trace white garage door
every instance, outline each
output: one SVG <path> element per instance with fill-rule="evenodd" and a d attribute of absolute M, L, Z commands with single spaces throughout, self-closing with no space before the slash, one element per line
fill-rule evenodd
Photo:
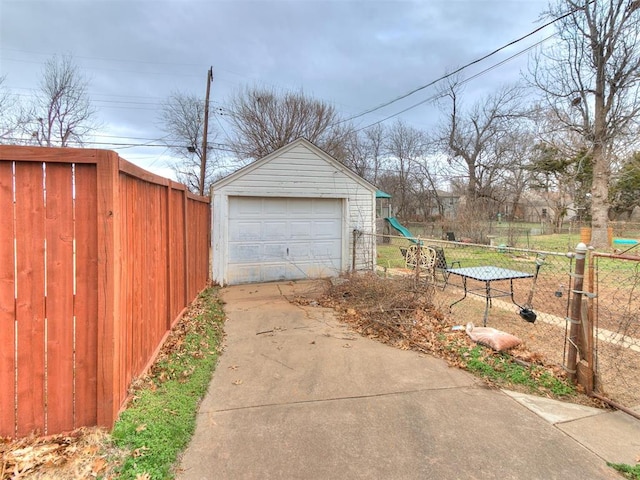
<path fill-rule="evenodd" d="M 335 275 L 340 272 L 342 261 L 342 199 L 238 197 L 229 197 L 229 223 L 227 267 L 227 284 L 310 278 L 317 278 Z"/>

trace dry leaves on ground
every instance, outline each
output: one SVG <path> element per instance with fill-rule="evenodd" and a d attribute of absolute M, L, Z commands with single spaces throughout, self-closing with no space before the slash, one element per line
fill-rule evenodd
<path fill-rule="evenodd" d="M 2 461 L 0 468 L 0 479 L 5 480 L 12 479 L 68 479 L 95 478 L 99 476 L 103 478 L 110 478 L 110 464 L 108 458 L 115 458 L 122 454 L 111 446 L 109 436 L 104 430 L 97 428 L 81 428 L 68 434 L 43 437 L 27 437 L 12 441 L 5 439 L 0 440 L 0 457 Z"/>
<path fill-rule="evenodd" d="M 81 428 L 65 434 L 40 437 L 34 435 L 19 439 L 8 439 L 0 438 L 0 480 L 34 479 L 39 480 L 70 480 L 101 477 L 106 480 L 113 478 L 113 472 L 127 452 L 116 449 L 111 443 L 109 434 L 101 428 Z M 197 319 L 205 310 L 203 300 L 198 298 L 174 327 L 163 346 L 148 374 L 135 380 L 129 389 L 132 396 L 143 386 L 151 388 L 175 373 L 166 370 L 166 366 L 160 367 L 172 353 L 180 351 L 184 344 L 186 335 L 191 332 L 197 332 L 202 322 Z M 188 353 L 197 356 L 212 348 L 205 343 Z M 192 372 L 182 370 L 178 375 L 187 376 Z M 132 452 L 137 456 L 143 452 Z M 143 424 L 139 428 L 146 428 Z M 139 478 L 144 480 L 144 475 Z"/>

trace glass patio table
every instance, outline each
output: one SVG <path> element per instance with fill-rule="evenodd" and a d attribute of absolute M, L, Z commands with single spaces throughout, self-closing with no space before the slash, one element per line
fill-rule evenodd
<path fill-rule="evenodd" d="M 450 304 L 450 312 L 452 307 L 466 298 L 468 294 L 473 294 L 485 298 L 485 308 L 483 320 L 483 325 L 486 326 L 492 298 L 503 297 L 510 297 L 512 302 L 516 305 L 514 297 L 513 281 L 517 279 L 533 278 L 534 274 L 525 272 L 493 266 L 477 266 L 446 269 L 449 275 L 461 276 L 464 294 L 461 298 Z M 492 282 L 509 281 L 509 291 L 495 288 L 492 284 Z M 475 281 L 484 283 L 484 288 L 469 288 L 468 283 L 469 279 Z"/>

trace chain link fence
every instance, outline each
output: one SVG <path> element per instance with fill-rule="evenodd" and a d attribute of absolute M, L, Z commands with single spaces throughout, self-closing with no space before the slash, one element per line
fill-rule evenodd
<path fill-rule="evenodd" d="M 382 276 L 413 275 L 417 280 L 429 278 L 415 268 L 415 252 L 428 247 L 436 249 L 434 303 L 452 325 L 465 325 L 469 322 L 482 325 L 487 304 L 486 283 L 468 278 L 465 290 L 463 277 L 449 273 L 452 268 L 468 268 L 472 271 L 481 267 L 497 267 L 523 273 L 523 278 L 491 281 L 492 294 L 502 295 L 489 300 L 487 325 L 513 334 L 522 339 L 533 360 L 541 360 L 548 364 L 564 365 L 567 357 L 569 330 L 569 318 L 574 278 L 574 252 L 552 252 L 529 249 L 484 245 L 427 238 L 423 239 L 376 235 L 377 251 L 377 273 Z M 584 284 L 590 314 L 595 321 L 594 348 L 596 379 L 596 391 L 629 407 L 640 405 L 640 322 L 637 315 L 640 310 L 640 257 L 592 253 L 589 257 L 588 281 Z M 522 314 L 524 308 L 535 312 L 535 322 L 527 321 Z"/>
<path fill-rule="evenodd" d="M 589 302 L 590 309 L 594 322 L 594 348 L 596 379 L 595 389 L 605 396 L 627 407 L 640 406 L 640 256 L 630 255 L 616 255 L 594 252 L 590 256 L 587 280 L 588 290 L 594 294 Z"/>
<path fill-rule="evenodd" d="M 414 239 L 424 246 L 434 248 L 439 252 L 435 270 L 436 292 L 434 299 L 439 310 L 449 315 L 449 321 L 453 324 L 465 325 L 469 322 L 479 325 L 483 324 L 486 304 L 485 283 L 466 278 L 468 292 L 466 296 L 462 276 L 447 274 L 450 268 L 475 268 L 489 266 L 521 272 L 530 276 L 511 280 L 491 281 L 491 287 L 494 292 L 505 296 L 490 299 L 487 325 L 519 336 L 525 343 L 534 358 L 540 358 L 549 363 L 561 365 L 563 361 L 567 326 L 567 317 L 571 277 L 572 259 L 564 253 L 535 251 L 526 249 L 446 241 L 435 239 Z M 407 265 L 404 252 L 417 244 L 404 237 L 388 236 L 377 236 L 377 268 L 380 275 L 416 275 L 412 265 Z M 520 313 L 524 307 L 536 313 L 536 321 L 532 323 L 524 320 Z M 510 296 L 513 285 L 513 300 Z M 539 270 L 536 278 L 537 266 Z"/>

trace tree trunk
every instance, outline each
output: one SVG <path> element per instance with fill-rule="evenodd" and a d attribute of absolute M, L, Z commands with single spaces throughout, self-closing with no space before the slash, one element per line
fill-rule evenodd
<path fill-rule="evenodd" d="M 592 196 L 591 210 L 592 216 L 592 232 L 591 245 L 598 248 L 608 247 L 608 238 L 607 233 L 609 204 L 608 199 L 610 168 L 608 150 L 604 147 L 607 140 L 607 110 L 605 106 L 605 90 L 606 82 L 603 47 L 598 44 L 593 47 L 596 66 L 596 80 L 594 100 L 594 133 L 593 156 L 593 175 L 591 192 Z"/>
<path fill-rule="evenodd" d="M 609 164 L 607 156 L 601 145 L 595 144 L 593 152 L 593 177 L 591 193 L 592 195 L 592 230 L 591 245 L 598 248 L 608 247 L 608 212 L 609 208 L 608 195 Z"/>

